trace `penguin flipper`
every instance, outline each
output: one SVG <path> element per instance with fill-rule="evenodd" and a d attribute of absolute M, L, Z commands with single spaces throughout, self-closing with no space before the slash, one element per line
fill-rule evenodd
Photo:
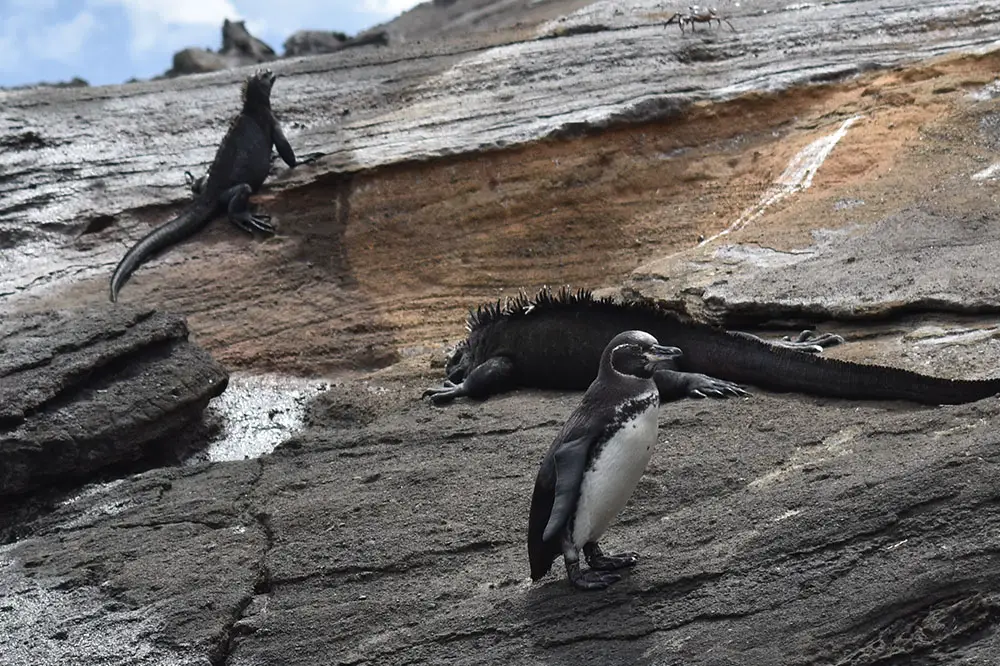
<path fill-rule="evenodd" d="M 554 496 L 555 480 L 554 461 L 550 456 L 546 456 L 542 463 L 537 476 L 530 504 L 527 546 L 532 580 L 538 580 L 547 574 L 555 560 L 561 552 L 561 544 L 554 542 L 545 542 L 542 536 L 550 516 Z"/>
<path fill-rule="evenodd" d="M 561 442 L 553 454 L 555 469 L 555 483 L 552 507 L 543 535 L 543 540 L 547 541 L 553 538 L 567 523 L 570 516 L 574 512 L 593 437 L 584 436 L 579 438 Z"/>
<path fill-rule="evenodd" d="M 543 577 L 550 569 L 553 562 L 563 551 L 559 530 L 564 527 L 575 506 L 592 437 L 584 436 L 564 441 L 556 440 L 540 466 L 533 491 L 529 515 L 528 536 L 528 552 L 532 579 L 537 580 Z"/>

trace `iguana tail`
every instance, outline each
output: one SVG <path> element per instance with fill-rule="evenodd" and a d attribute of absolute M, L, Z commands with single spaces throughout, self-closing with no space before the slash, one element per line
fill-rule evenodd
<path fill-rule="evenodd" d="M 215 208 L 211 201 L 200 199 L 177 217 L 151 231 L 134 245 L 119 262 L 110 280 L 110 301 L 116 303 L 119 290 L 139 266 L 168 248 L 189 237 L 204 226 L 211 220 Z"/>
<path fill-rule="evenodd" d="M 684 346 L 673 340 L 668 341 L 684 348 L 684 356 L 677 360 L 679 369 L 706 374 L 717 378 L 779 392 L 798 392 L 814 395 L 851 399 L 906 400 L 924 404 L 961 404 L 1000 394 L 1000 379 L 974 380 L 952 380 L 891 367 L 854 363 L 777 347 L 755 339 L 734 335 L 721 331 L 703 329 L 697 343 Z"/>

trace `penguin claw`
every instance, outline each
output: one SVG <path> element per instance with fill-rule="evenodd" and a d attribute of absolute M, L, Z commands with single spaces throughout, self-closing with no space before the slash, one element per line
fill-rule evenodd
<path fill-rule="evenodd" d="M 621 574 L 592 570 L 578 571 L 578 575 L 570 578 L 571 584 L 578 589 L 587 590 L 602 590 L 621 580 Z"/>
<path fill-rule="evenodd" d="M 593 557 L 587 560 L 591 570 L 604 571 L 613 571 L 633 567 L 638 563 L 639 557 L 634 551 L 613 555 L 602 555 Z"/>

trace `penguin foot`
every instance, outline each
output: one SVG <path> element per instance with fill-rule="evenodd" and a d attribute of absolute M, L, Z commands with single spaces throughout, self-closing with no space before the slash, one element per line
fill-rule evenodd
<path fill-rule="evenodd" d="M 574 587 L 584 590 L 598 590 L 605 589 L 621 579 L 621 574 L 613 573 L 592 569 L 582 572 L 579 566 L 579 562 L 573 562 L 566 565 L 569 581 Z"/>
<path fill-rule="evenodd" d="M 432 403 L 439 405 L 448 403 L 457 398 L 465 395 L 464 385 L 460 384 L 456 384 L 447 379 L 441 386 L 428 388 L 423 392 L 422 397 L 430 397 Z"/>
<path fill-rule="evenodd" d="M 603 555 L 588 559 L 588 564 L 592 570 L 605 571 L 614 571 L 635 566 L 638 562 L 638 554 L 633 552 L 627 552 L 614 555 Z"/>
<path fill-rule="evenodd" d="M 637 553 L 633 552 L 629 552 L 613 555 L 605 555 L 598 544 L 593 543 L 584 545 L 584 555 L 589 566 L 592 570 L 605 571 L 614 571 L 635 566 L 638 562 L 639 557 Z"/>

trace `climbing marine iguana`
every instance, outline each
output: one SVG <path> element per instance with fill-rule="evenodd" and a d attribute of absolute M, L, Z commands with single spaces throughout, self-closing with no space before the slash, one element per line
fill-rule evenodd
<path fill-rule="evenodd" d="M 247 78 L 242 87 L 242 110 L 234 119 L 219 146 L 207 175 L 198 180 L 193 203 L 180 215 L 150 232 L 133 246 L 118 264 L 110 280 L 110 301 L 116 301 L 119 290 L 137 268 L 148 259 L 194 234 L 205 226 L 220 212 L 225 210 L 230 221 L 251 234 L 255 229 L 269 234 L 275 231 L 268 216 L 251 214 L 249 206 L 249 196 L 260 188 L 269 173 L 271 148 L 275 146 L 283 161 L 291 168 L 310 160 L 297 161 L 294 153 L 271 109 L 270 96 L 276 75 L 267 69 L 262 69 Z"/>
<path fill-rule="evenodd" d="M 680 348 L 683 354 L 668 365 L 661 364 L 653 375 L 662 400 L 690 397 L 745 395 L 739 384 L 755 385 L 766 390 L 852 399 L 906 400 L 926 404 L 957 404 L 971 402 L 1000 393 L 1000 379 L 976 380 L 950 380 L 884 366 L 860 364 L 803 353 L 792 346 L 770 343 L 751 335 L 732 332 L 684 319 L 650 299 L 620 301 L 610 298 L 595 298 L 588 290 L 551 292 L 545 287 L 531 299 L 523 293 L 516 298 L 480 306 L 467 317 L 468 337 L 460 343 L 446 365 L 447 382 L 423 392 L 439 405 L 461 396 L 480 399 L 519 387 L 583 390 L 596 378 L 602 351 L 613 337 L 624 330 L 646 330 L 662 344 Z"/>

